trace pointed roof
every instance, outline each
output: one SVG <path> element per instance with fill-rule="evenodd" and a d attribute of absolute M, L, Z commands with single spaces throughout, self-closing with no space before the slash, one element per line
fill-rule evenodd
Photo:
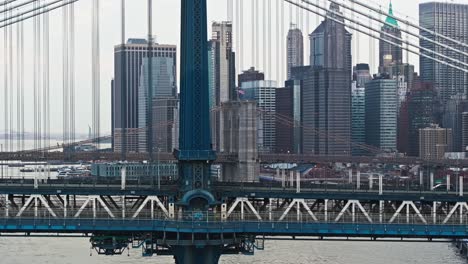
<path fill-rule="evenodd" d="M 392 2 L 390 0 L 389 11 L 389 16 L 387 16 L 385 23 L 391 26 L 398 27 L 398 22 L 394 17 Z"/>

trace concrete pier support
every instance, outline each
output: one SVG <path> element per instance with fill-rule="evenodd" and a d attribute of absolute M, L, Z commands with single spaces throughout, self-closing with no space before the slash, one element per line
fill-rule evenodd
<path fill-rule="evenodd" d="M 195 263 L 200 264 L 218 264 L 219 260 L 222 253 L 222 247 L 220 246 L 173 246 L 172 249 L 174 255 L 175 263 L 178 264 L 193 264 Z"/>
<path fill-rule="evenodd" d="M 353 183 L 353 169 L 351 168 L 349 168 L 348 174 L 349 176 L 348 183 L 351 184 Z"/>

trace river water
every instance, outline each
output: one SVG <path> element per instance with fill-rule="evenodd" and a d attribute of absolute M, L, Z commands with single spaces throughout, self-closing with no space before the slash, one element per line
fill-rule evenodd
<path fill-rule="evenodd" d="M 409 264 L 464 264 L 468 262 L 457 253 L 456 248 L 449 243 L 379 242 L 350 242 L 328 241 L 267 241 L 265 251 L 256 251 L 254 256 L 231 255 L 222 257 L 220 263 L 225 264 L 248 264 L 252 263 L 285 264 L 293 263 L 304 264 L 398 264 L 402 263 Z M 64 264 L 132 264 L 141 263 L 170 264 L 174 263 L 171 257 L 142 257 L 140 249 L 130 249 L 130 256 L 125 255 L 117 256 L 98 256 L 94 251 L 91 257 L 88 238 L 36 238 L 0 237 L 0 247 L 2 251 L 0 263 L 5 264 L 25 264 L 48 263 L 53 264 L 57 263 Z"/>

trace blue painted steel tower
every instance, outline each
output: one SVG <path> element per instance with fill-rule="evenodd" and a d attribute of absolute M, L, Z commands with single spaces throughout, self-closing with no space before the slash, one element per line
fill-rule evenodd
<path fill-rule="evenodd" d="M 182 13 L 181 18 L 181 59 L 180 124 L 179 147 L 177 154 L 179 162 L 179 178 L 181 190 L 183 196 L 179 203 L 189 214 L 204 211 L 216 202 L 211 192 L 210 167 L 212 162 L 217 158 L 211 144 L 209 108 L 208 63 L 207 48 L 207 5 L 206 0 L 181 0 Z M 172 246 L 176 263 L 217 263 L 222 252 L 223 244 L 219 245 L 212 245 Z"/>
<path fill-rule="evenodd" d="M 211 183 L 210 178 L 210 170 L 211 162 L 216 159 L 215 153 L 212 149 L 211 142 L 209 112 L 208 62 L 207 49 L 207 5 L 206 0 L 182 0 L 181 33 L 181 88 L 180 95 L 181 99 L 179 149 L 177 156 L 180 166 L 180 180 L 181 190 L 184 194 L 181 203 L 186 205 L 188 210 L 204 210 L 210 204 L 215 203 L 213 196 L 209 192 Z"/>

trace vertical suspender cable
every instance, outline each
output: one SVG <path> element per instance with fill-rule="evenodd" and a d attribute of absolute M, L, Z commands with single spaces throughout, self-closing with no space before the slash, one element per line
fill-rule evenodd
<path fill-rule="evenodd" d="M 240 68 L 239 69 L 240 71 L 244 70 L 244 34 L 243 36 L 244 30 L 244 5 L 243 7 L 244 0 L 238 0 L 239 2 L 239 19 L 238 23 L 239 29 L 239 60 L 240 58 L 239 64 Z"/>
<path fill-rule="evenodd" d="M 276 51 L 275 59 L 276 77 L 277 83 L 279 86 L 283 86 L 281 85 L 280 84 L 280 62 L 281 64 L 280 55 L 280 45 L 281 47 L 280 40 L 280 32 L 281 34 L 280 25 L 280 15 L 279 10 L 280 6 L 279 2 L 281 1 L 276 1 L 275 11 L 276 15 L 275 19 L 276 23 L 275 33 L 276 37 L 276 43 L 275 47 Z"/>
<path fill-rule="evenodd" d="M 305 50 L 304 49 L 303 56 L 307 57 L 302 59 L 305 60 L 303 61 L 308 62 L 307 65 L 310 65 L 310 56 L 306 56 L 306 54 L 309 54 L 310 50 L 310 41 L 308 41 L 308 37 L 306 36 L 311 33 L 310 31 L 311 23 L 310 18 L 311 14 L 312 13 L 308 12 L 306 14 L 306 32 L 303 32 L 304 36 L 304 42 L 305 42 L 303 46 Z"/>
<path fill-rule="evenodd" d="M 9 28 L 9 84 L 8 89 L 10 90 L 9 93 L 9 129 L 10 129 L 9 133 L 9 137 L 10 151 L 14 151 L 13 141 L 14 137 L 13 132 L 14 134 L 13 125 L 13 95 L 14 91 L 13 87 L 14 83 L 13 76 L 13 71 L 14 67 L 13 62 L 13 28 L 11 25 Z M 10 16 L 12 16 L 14 11 L 10 10 Z"/>
<path fill-rule="evenodd" d="M 160 124 L 153 124 L 153 75 L 152 63 L 153 53 L 152 18 L 152 0 L 148 0 L 148 57 L 147 55 L 148 61 L 148 94 L 147 101 L 148 99 L 147 108 L 147 142 L 148 152 L 150 156 L 150 160 L 154 162 L 154 147 L 160 147 L 154 145 L 153 138 L 155 126 Z M 157 145 L 160 143 L 158 142 L 155 144 Z"/>
<path fill-rule="evenodd" d="M 5 151 L 9 151 L 8 138 L 8 130 L 9 132 L 8 125 L 9 125 L 8 118 L 8 67 L 9 67 L 7 59 L 8 57 L 8 31 L 9 27 L 4 27 L 4 81 L 4 143 Z M 8 14 L 6 11 L 4 15 L 6 20 L 8 18 Z"/>
<path fill-rule="evenodd" d="M 16 127 L 16 151 L 20 151 L 21 149 L 20 132 L 21 131 L 20 124 L 20 95 L 21 77 L 20 79 L 21 71 L 20 56 L 21 54 L 20 45 L 21 38 L 20 33 L 21 23 L 17 23 L 16 26 L 16 80 L 16 122 L 17 120 Z"/>
<path fill-rule="evenodd" d="M 38 143 L 37 122 L 37 92 L 38 94 L 37 87 L 37 77 L 38 79 L 37 72 L 37 64 L 38 66 L 37 57 L 38 52 L 37 47 L 37 17 L 36 15 L 33 19 L 33 67 L 34 71 L 33 72 L 33 78 L 34 100 L 34 149 L 38 149 L 39 147 Z M 34 8 L 38 7 L 36 2 L 34 2 L 34 3 Z"/>
<path fill-rule="evenodd" d="M 49 60 L 50 60 L 49 53 L 49 14 L 44 12 L 43 19 L 43 78 L 43 127 L 44 147 L 46 148 L 50 146 L 50 108 L 49 103 L 50 97 L 50 89 Z"/>
<path fill-rule="evenodd" d="M 273 80 L 272 75 L 272 67 L 271 63 L 272 51 L 272 44 L 271 46 L 272 41 L 270 40 L 272 40 L 271 35 L 272 37 L 272 10 L 271 1 L 268 1 L 268 37 L 266 40 L 268 43 L 268 53 L 267 57 L 268 61 L 267 60 L 268 72 L 268 80 Z"/>
<path fill-rule="evenodd" d="M 267 17 L 266 10 L 266 1 L 270 1 L 268 0 L 263 0 L 262 9 L 262 21 L 263 29 L 262 48 L 263 52 L 262 57 L 263 62 L 262 67 L 264 72 L 265 78 L 265 80 L 267 75 L 266 56 L 267 56 L 266 53 L 267 46 L 266 42 L 267 36 L 266 37 L 267 30 L 266 26 L 267 22 L 266 15 Z"/>
<path fill-rule="evenodd" d="M 25 130 L 24 125 L 25 127 L 24 114 L 24 23 L 20 22 L 21 29 L 20 38 L 20 62 L 21 68 L 20 73 L 21 71 L 20 78 L 20 93 L 21 103 L 20 101 L 21 109 L 21 116 L 20 118 L 21 122 L 21 127 L 20 131 L 21 135 L 21 151 L 25 150 Z"/>
<path fill-rule="evenodd" d="M 96 148 L 99 149 L 100 144 L 99 140 L 100 134 L 100 106 L 99 102 L 100 98 L 100 26 L 99 17 L 100 15 L 99 0 L 94 0 L 92 10 L 92 98 L 93 103 L 92 108 L 92 121 L 93 137 Z"/>
<path fill-rule="evenodd" d="M 375 66 L 374 57 L 375 56 L 374 52 L 374 42 L 375 44 L 373 37 L 369 36 L 369 62 L 371 71 L 375 70 Z M 373 24 L 371 19 L 369 19 L 369 25 L 372 29 L 372 24 Z M 369 29 L 369 34 L 371 34 L 373 33 L 371 29 Z M 372 15 L 372 11 L 368 11 L 370 12 L 370 15 Z"/>
<path fill-rule="evenodd" d="M 41 106 L 42 90 L 41 74 L 42 68 L 42 57 L 41 32 L 41 16 L 39 16 L 39 15 L 41 11 L 39 8 L 37 11 L 37 22 L 36 27 L 37 39 L 36 44 L 37 42 L 37 126 L 38 144 L 38 148 L 42 148 L 42 124 L 41 126 L 42 112 Z M 41 6 L 41 1 L 39 1 L 37 6 Z"/>
<path fill-rule="evenodd" d="M 121 153 L 121 159 L 124 160 L 126 159 L 127 143 L 127 120 L 126 115 L 127 101 L 126 96 L 127 98 L 127 69 L 125 39 L 125 27 L 126 23 L 125 18 L 125 0 L 121 0 L 121 60 L 121 66 L 120 70 L 121 82 L 120 84 L 121 88 L 121 103 L 122 107 L 121 116 L 121 131 L 120 135 Z"/>
<path fill-rule="evenodd" d="M 260 45 L 260 27 L 259 23 L 260 19 L 259 18 L 260 14 L 259 7 L 259 0 L 253 0 L 255 3 L 255 21 L 254 26 L 256 34 L 255 45 L 255 60 L 257 69 L 261 68 L 260 67 L 260 57 L 259 53 L 260 53 L 259 49 Z"/>
<path fill-rule="evenodd" d="M 285 57 L 287 53 L 285 46 L 286 47 L 285 42 L 286 44 L 285 36 L 286 38 L 285 31 L 285 6 L 284 1 L 281 1 L 281 12 L 280 31 L 281 32 L 280 39 L 280 44 L 281 42 L 280 51 L 280 59 L 281 57 L 280 66 L 280 81 L 284 81 L 285 79 L 285 64 L 286 66 Z"/>
<path fill-rule="evenodd" d="M 255 6 L 255 1 L 257 0 L 251 0 L 251 17 L 250 21 L 252 26 L 251 29 L 251 66 L 255 67 L 257 63 L 255 58 L 256 54 L 255 51 L 256 35 L 256 27 L 254 26 L 255 24 L 255 11 L 256 13 Z"/>
<path fill-rule="evenodd" d="M 74 10 L 75 4 L 73 3 L 69 5 L 70 12 L 69 17 L 69 28 L 70 26 L 69 43 L 70 47 L 69 48 L 69 59 L 70 67 L 69 65 L 70 91 L 70 122 L 71 142 L 72 144 L 75 140 L 76 133 L 75 128 L 75 14 Z"/>
<path fill-rule="evenodd" d="M 68 59 L 68 11 L 69 7 L 65 6 L 62 10 L 62 47 L 63 51 L 62 72 L 63 100 L 62 98 L 63 104 L 63 144 L 68 144 L 69 142 L 69 98 L 68 67 L 69 66 Z M 64 4 L 68 0 L 63 0 Z"/>

